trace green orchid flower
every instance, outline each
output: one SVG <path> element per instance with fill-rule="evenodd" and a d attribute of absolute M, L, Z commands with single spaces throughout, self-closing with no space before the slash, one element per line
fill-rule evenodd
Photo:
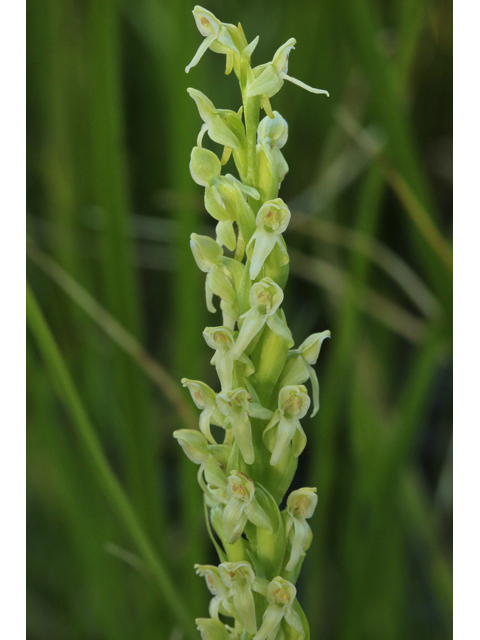
<path fill-rule="evenodd" d="M 253 640 L 275 640 L 283 620 L 289 626 L 304 638 L 304 631 L 301 619 L 299 615 L 292 606 L 296 596 L 296 589 L 294 585 L 278 575 L 268 586 L 267 599 L 269 605 L 264 613 L 261 627 L 255 635 Z"/>
<path fill-rule="evenodd" d="M 210 602 L 209 607 L 209 615 L 213 618 L 218 619 L 219 614 L 231 617 L 234 617 L 233 605 L 228 601 L 228 590 L 222 580 L 221 580 L 218 567 L 211 565 L 204 565 L 196 564 L 194 567 L 198 575 L 205 578 L 207 587 L 212 595 L 214 596 Z"/>
<path fill-rule="evenodd" d="M 252 634 L 257 632 L 254 596 L 252 590 L 255 580 L 255 574 L 250 563 L 244 561 L 239 562 L 226 562 L 219 565 L 219 574 L 222 581 L 227 588 L 232 602 L 239 619 L 245 628 L 247 632 Z"/>
<path fill-rule="evenodd" d="M 204 123 L 197 138 L 197 146 L 202 147 L 203 136 L 206 132 L 212 140 L 217 143 L 224 146 L 224 151 L 222 155 L 221 164 L 226 164 L 232 152 L 238 152 L 235 154 L 237 165 L 241 160 L 241 155 L 237 154 L 240 150 L 244 153 L 246 143 L 245 140 L 245 132 L 241 118 L 242 108 L 237 113 L 233 111 L 224 109 L 216 109 L 213 103 L 201 92 L 192 88 L 188 88 L 187 91 L 191 97 L 195 100 L 199 113 Z"/>
<path fill-rule="evenodd" d="M 271 200 L 277 197 L 279 188 L 289 169 L 288 165 L 280 149 L 285 145 L 288 137 L 288 125 L 286 121 L 277 111 L 273 111 L 273 118 L 266 116 L 262 119 L 258 127 L 257 134 L 257 159 L 258 189 L 261 195 L 262 201 Z"/>
<path fill-rule="evenodd" d="M 243 321 L 235 346 L 232 351 L 232 357 L 236 359 L 240 358 L 241 353 L 245 350 L 258 333 L 267 325 L 272 332 L 283 338 L 291 345 L 293 345 L 293 339 L 290 331 L 284 320 L 277 312 L 283 300 L 283 291 L 269 276 L 252 286 L 249 296 L 250 309 L 239 318 Z"/>
<path fill-rule="evenodd" d="M 224 427 L 224 419 L 222 415 L 219 411 L 215 400 L 216 394 L 208 385 L 200 381 L 184 378 L 180 381 L 184 387 L 187 387 L 190 392 L 192 399 L 201 412 L 199 419 L 199 426 L 201 431 L 211 444 L 216 444 L 210 430 L 210 424 L 218 426 Z"/>
<path fill-rule="evenodd" d="M 205 285 L 205 291 L 207 308 L 211 313 L 215 313 L 216 309 L 213 303 L 213 296 L 217 295 L 220 299 L 225 323 L 229 328 L 233 328 L 235 321 L 239 316 L 237 296 L 237 291 L 243 275 L 244 266 L 239 262 L 223 255 L 223 249 L 216 241 L 207 236 L 202 236 L 192 233 L 190 243 L 193 255 L 198 267 L 207 274 Z"/>
<path fill-rule="evenodd" d="M 283 387 L 279 394 L 278 408 L 273 415 L 263 434 L 263 438 L 267 447 L 272 453 L 270 464 L 275 466 L 280 462 L 288 446 L 292 442 L 292 455 L 297 458 L 306 446 L 306 436 L 299 420 L 305 416 L 310 405 L 310 401 L 305 386 L 301 385 Z"/>
<path fill-rule="evenodd" d="M 237 48 L 233 41 L 231 31 L 237 29 L 232 25 L 224 24 L 215 17 L 213 13 L 197 5 L 193 10 L 193 14 L 198 28 L 201 34 L 205 39 L 200 46 L 192 60 L 186 68 L 184 72 L 188 73 L 190 69 L 196 66 L 209 47 L 212 51 L 227 55 L 227 70 L 230 65 L 230 61 L 235 53 L 239 53 Z"/>
<path fill-rule="evenodd" d="M 315 365 L 319 356 L 321 347 L 324 340 L 331 337 L 330 331 L 327 330 L 322 332 L 313 334 L 306 339 L 298 348 L 290 351 L 288 357 L 284 370 L 280 379 L 280 386 L 296 385 L 301 384 L 310 379 L 312 386 L 313 408 L 311 417 L 315 416 L 319 410 L 320 406 L 319 397 L 319 385 L 317 375 L 313 365 Z"/>
<path fill-rule="evenodd" d="M 277 50 L 271 62 L 257 67 L 253 70 L 255 78 L 247 87 L 247 97 L 260 96 L 262 106 L 270 118 L 274 117 L 269 101 L 282 87 L 285 80 L 289 81 L 312 93 L 330 95 L 327 91 L 314 88 L 307 85 L 301 81 L 288 75 L 288 60 L 291 50 L 295 48 L 296 40 L 291 38 Z"/>
<path fill-rule="evenodd" d="M 272 525 L 268 516 L 264 509 L 260 506 L 255 496 L 255 485 L 246 475 L 235 470 L 232 470 L 227 481 L 226 492 L 228 501 L 223 511 L 223 529 L 225 537 L 228 543 L 234 544 L 243 533 L 248 520 L 257 527 L 272 532 Z"/>
<path fill-rule="evenodd" d="M 217 156 L 209 150 L 196 146 L 191 152 L 190 170 L 192 177 L 197 184 L 205 187 L 205 193 L 204 200 L 206 209 L 213 218 L 219 221 L 216 228 L 217 237 L 229 250 L 234 251 L 236 244 L 236 238 L 232 223 L 235 221 L 234 206 L 236 195 L 236 188 L 246 195 L 258 200 L 260 196 L 257 190 L 242 183 L 229 173 L 225 176 L 221 176 L 221 163 Z"/>
<path fill-rule="evenodd" d="M 281 198 L 265 202 L 258 212 L 256 220 L 256 229 L 251 238 L 247 248 L 247 255 L 250 260 L 250 279 L 255 280 L 263 266 L 265 261 L 273 250 L 275 246 L 278 246 L 281 254 L 280 265 L 288 264 L 289 260 L 288 252 L 282 235 L 288 226 L 291 218 L 291 214 L 288 208 Z"/>
<path fill-rule="evenodd" d="M 197 475 L 198 483 L 212 503 L 226 503 L 225 490 L 227 483 L 227 479 L 225 471 L 230 453 L 232 447 L 226 444 L 218 445 L 211 445 L 202 433 L 192 430 L 182 429 L 174 432 L 173 436 L 178 442 L 189 459 L 196 464 L 200 465 Z"/>
<path fill-rule="evenodd" d="M 316 488 L 304 488 L 293 491 L 287 499 L 286 518 L 286 534 L 291 544 L 291 553 L 290 558 L 286 566 L 286 571 L 293 571 L 308 547 L 308 542 L 312 535 L 311 530 L 305 519 L 312 518 L 318 499 L 316 492 Z"/>
<path fill-rule="evenodd" d="M 231 391 L 233 387 L 233 379 L 235 362 L 231 355 L 232 349 L 235 343 L 233 334 L 228 327 L 207 327 L 203 333 L 205 340 L 210 347 L 216 351 L 210 363 L 215 365 L 223 392 Z M 243 374 L 252 374 L 254 369 L 250 359 L 243 353 L 239 360 L 244 365 Z"/>
<path fill-rule="evenodd" d="M 261 419 L 268 419 L 272 414 L 272 412 L 255 403 L 252 403 L 252 397 L 246 389 L 239 388 L 231 391 L 220 393 L 216 396 L 216 400 L 219 410 L 225 417 L 224 423 L 226 428 L 230 427 L 239 449 L 246 464 L 252 464 L 255 458 L 250 420 L 250 416 Z"/>

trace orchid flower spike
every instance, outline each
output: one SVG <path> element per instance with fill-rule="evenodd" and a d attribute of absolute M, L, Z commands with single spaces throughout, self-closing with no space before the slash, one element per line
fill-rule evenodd
<path fill-rule="evenodd" d="M 264 441 L 267 447 L 272 453 L 270 464 L 275 466 L 280 462 L 288 446 L 292 441 L 292 455 L 297 458 L 306 446 L 306 436 L 299 420 L 305 416 L 310 405 L 310 399 L 304 385 L 282 387 L 279 394 L 278 407 L 263 434 Z"/>
<path fill-rule="evenodd" d="M 226 489 L 226 493 L 229 500 L 224 509 L 223 514 L 223 529 L 226 540 L 230 544 L 234 544 L 242 534 L 248 521 L 252 522 L 257 527 L 267 530 L 271 533 L 273 532 L 272 524 L 264 509 L 260 506 L 255 496 L 255 486 L 251 479 L 244 474 L 232 469 L 228 479 Z"/>
<path fill-rule="evenodd" d="M 270 582 L 267 592 L 267 600 L 269 604 L 263 616 L 262 625 L 252 640 L 268 640 L 276 638 L 282 621 L 285 620 L 286 624 L 299 634 L 300 638 L 304 637 L 305 633 L 301 619 L 299 615 L 292 606 L 295 600 L 296 594 L 296 589 L 294 585 L 278 575 L 275 579 Z"/>
<path fill-rule="evenodd" d="M 316 492 L 316 488 L 302 488 L 291 493 L 287 500 L 287 505 L 286 534 L 290 541 L 291 545 L 291 553 L 290 558 L 286 566 L 286 571 L 293 571 L 308 547 L 308 542 L 311 537 L 311 531 L 306 519 L 312 518 L 318 499 Z"/>
<path fill-rule="evenodd" d="M 271 330 L 274 333 L 285 339 L 291 345 L 293 345 L 293 340 L 290 331 L 285 322 L 277 312 L 283 299 L 283 291 L 269 276 L 252 286 L 249 297 L 250 309 L 240 317 L 244 320 L 243 321 L 236 343 L 232 351 L 232 357 L 237 360 L 243 351 L 247 348 L 250 343 L 266 324 Z"/>
<path fill-rule="evenodd" d="M 244 560 L 240 562 L 226 562 L 219 565 L 219 574 L 222 581 L 227 588 L 229 593 L 229 598 L 232 599 L 234 607 L 239 619 L 244 626 L 247 632 L 253 634 L 257 631 L 254 596 L 252 590 L 255 580 L 255 574 L 250 564 Z"/>
<path fill-rule="evenodd" d="M 295 38 L 291 38 L 277 50 L 271 62 L 260 66 L 254 69 L 255 79 L 247 86 L 247 96 L 252 97 L 258 95 L 261 99 L 261 104 L 270 118 L 274 117 L 269 101 L 281 88 L 285 80 L 287 80 L 313 93 L 330 95 L 327 91 L 314 88 L 293 77 L 287 75 L 289 54 L 295 46 L 296 42 Z"/>
<path fill-rule="evenodd" d="M 279 511 L 307 440 L 300 422 L 312 405 L 313 415 L 319 410 L 319 384 L 314 368 L 323 340 L 331 334 L 327 331 L 310 336 L 296 349 L 282 306 L 289 269 L 289 259 L 284 236 L 292 217 L 289 208 L 279 196 L 279 188 L 289 169 L 282 152 L 288 137 L 288 123 L 269 103 L 287 80 L 317 94 L 329 92 L 315 89 L 288 75 L 288 57 L 295 44 L 293 37 L 278 49 L 270 62 L 252 68 L 251 59 L 259 38 L 248 42 L 241 25 L 225 24 L 207 10 L 197 5 L 192 13 L 204 40 L 186 70 L 196 65 L 207 49 L 226 55 L 226 73 L 234 72 L 238 80 L 243 104 L 237 111 L 217 108 L 200 90 L 189 88 L 188 93 L 195 102 L 203 122 L 189 161 L 192 179 L 204 189 L 205 208 L 215 221 L 216 236 L 192 234 L 190 243 L 195 262 L 205 275 L 205 292 L 208 311 L 215 312 L 214 297 L 219 297 L 222 320 L 202 332 L 207 344 L 214 351 L 210 362 L 217 368 L 218 388 L 196 380 L 182 379 L 200 412 L 199 430 L 181 429 L 173 433 L 188 458 L 198 466 L 197 478 L 203 493 L 208 531 L 218 553 L 220 565 L 195 565 L 198 574 L 204 577 L 211 594 L 208 617 L 195 620 L 203 640 L 301 640 L 310 637 L 308 623 L 296 599 L 295 583 L 313 536 L 308 522 L 317 504 L 316 490 L 308 487 L 291 492 L 284 510 Z M 224 151 L 217 154 L 203 146 L 206 136 Z M 239 177 L 221 172 L 231 157 Z M 311 402 L 304 385 L 310 378 L 312 386 Z M 222 428 L 223 440 L 216 442 L 220 429 L 212 430 L 211 425 Z M 224 623 L 224 617 L 230 618 L 230 626 Z"/>
<path fill-rule="evenodd" d="M 276 245 L 279 247 L 281 256 L 280 263 L 282 265 L 288 264 L 289 260 L 288 252 L 282 235 L 289 223 L 291 218 L 291 212 L 281 198 L 278 198 L 264 203 L 258 212 L 256 220 L 256 229 L 247 247 L 247 255 L 250 260 L 250 277 L 253 281 L 258 275 L 266 260 Z"/>

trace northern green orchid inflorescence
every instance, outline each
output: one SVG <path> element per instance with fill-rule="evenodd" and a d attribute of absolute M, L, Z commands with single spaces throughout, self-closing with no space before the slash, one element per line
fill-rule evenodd
<path fill-rule="evenodd" d="M 270 102 L 287 80 L 313 93 L 328 95 L 326 91 L 313 88 L 288 75 L 288 57 L 297 42 L 292 37 L 276 51 L 270 62 L 252 67 L 251 62 L 259 37 L 248 42 L 241 26 L 224 23 L 208 10 L 196 5 L 192 14 L 204 39 L 185 71 L 189 72 L 209 50 L 226 56 L 226 73 L 234 72 L 240 84 L 242 103 L 237 111 L 219 108 L 198 89 L 188 88 L 202 122 L 189 162 L 192 179 L 203 188 L 205 209 L 215 221 L 215 234 L 191 234 L 190 244 L 197 267 L 206 274 L 205 285 L 207 311 L 216 314 L 219 300 L 221 317 L 203 332 L 219 382 L 211 387 L 199 380 L 181 379 L 199 410 L 199 429 L 179 429 L 173 434 L 188 458 L 198 466 L 197 479 L 203 492 L 208 529 L 219 555 L 219 565 L 194 565 L 210 592 L 209 617 L 195 620 L 202 640 L 302 640 L 310 637 L 308 623 L 297 599 L 296 582 L 304 559 L 313 539 L 309 522 L 317 503 L 316 488 L 301 488 L 286 495 L 308 438 L 301 423 L 312 405 L 312 417 L 319 411 L 319 385 L 315 366 L 328 331 L 313 333 L 296 348 L 282 307 L 290 260 L 285 240 L 292 214 L 278 191 L 289 170 L 282 151 L 288 139 L 288 124 L 282 115 L 272 109 Z M 204 148 L 207 138 L 219 148 Z M 311 401 L 304 383 L 311 382 Z M 286 507 L 280 512 L 280 505 L 286 496 Z"/>

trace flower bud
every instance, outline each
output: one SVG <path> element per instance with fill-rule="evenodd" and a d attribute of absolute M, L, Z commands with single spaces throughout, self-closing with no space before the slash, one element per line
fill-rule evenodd
<path fill-rule="evenodd" d="M 191 175 L 195 182 L 201 186 L 207 187 L 215 178 L 220 176 L 221 172 L 221 164 L 219 158 L 211 151 L 197 146 L 193 148 L 191 155 L 190 168 Z"/>
<path fill-rule="evenodd" d="M 211 238 L 207 236 L 202 236 L 195 233 L 191 234 L 190 246 L 195 260 L 200 270 L 206 273 L 212 270 L 217 264 L 218 260 L 223 254 L 223 250 L 221 246 Z"/>
<path fill-rule="evenodd" d="M 204 618 L 197 618 L 195 621 L 197 625 L 197 628 L 200 632 L 202 640 L 232 640 L 236 637 L 231 632 L 231 630 L 218 619 Z"/>
<path fill-rule="evenodd" d="M 293 571 L 303 556 L 309 545 L 309 540 L 311 537 L 311 531 L 306 519 L 312 517 L 318 500 L 315 488 L 302 488 L 291 493 L 287 500 L 287 504 L 286 533 L 291 545 L 291 553 L 290 558 L 286 566 L 286 571 Z"/>
<path fill-rule="evenodd" d="M 318 501 L 318 497 L 316 493 L 316 488 L 304 488 L 293 491 L 287 499 L 287 511 L 292 517 L 301 518 L 311 518 L 313 514 Z"/>
<path fill-rule="evenodd" d="M 263 140 L 268 145 L 271 147 L 275 147 L 278 149 L 282 148 L 286 143 L 288 136 L 288 122 L 280 115 L 278 111 L 273 111 L 274 117 L 273 119 L 267 116 L 263 118 L 259 124 L 257 132 L 258 138 Z"/>

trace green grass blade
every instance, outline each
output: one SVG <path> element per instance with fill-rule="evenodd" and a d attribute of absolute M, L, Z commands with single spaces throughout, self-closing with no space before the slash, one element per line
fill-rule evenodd
<path fill-rule="evenodd" d="M 198 425 L 198 420 L 190 406 L 185 400 L 182 387 L 168 371 L 148 354 L 137 339 L 128 331 L 71 276 L 46 254 L 30 241 L 27 250 L 28 257 L 63 289 L 105 332 L 124 352 L 128 354 L 153 382 L 160 388 L 177 412 L 187 428 L 196 429 Z"/>
<path fill-rule="evenodd" d="M 56 388 L 71 416 L 78 435 L 99 482 L 100 487 L 125 526 L 156 581 L 162 594 L 180 623 L 188 634 L 188 638 L 196 639 L 197 635 L 190 621 L 189 608 L 177 591 L 173 581 L 148 538 L 124 491 L 112 471 L 103 453 L 100 443 L 73 383 L 62 356 L 48 327 L 32 291 L 27 284 L 27 321 L 30 329 L 34 335 L 55 383 Z"/>

